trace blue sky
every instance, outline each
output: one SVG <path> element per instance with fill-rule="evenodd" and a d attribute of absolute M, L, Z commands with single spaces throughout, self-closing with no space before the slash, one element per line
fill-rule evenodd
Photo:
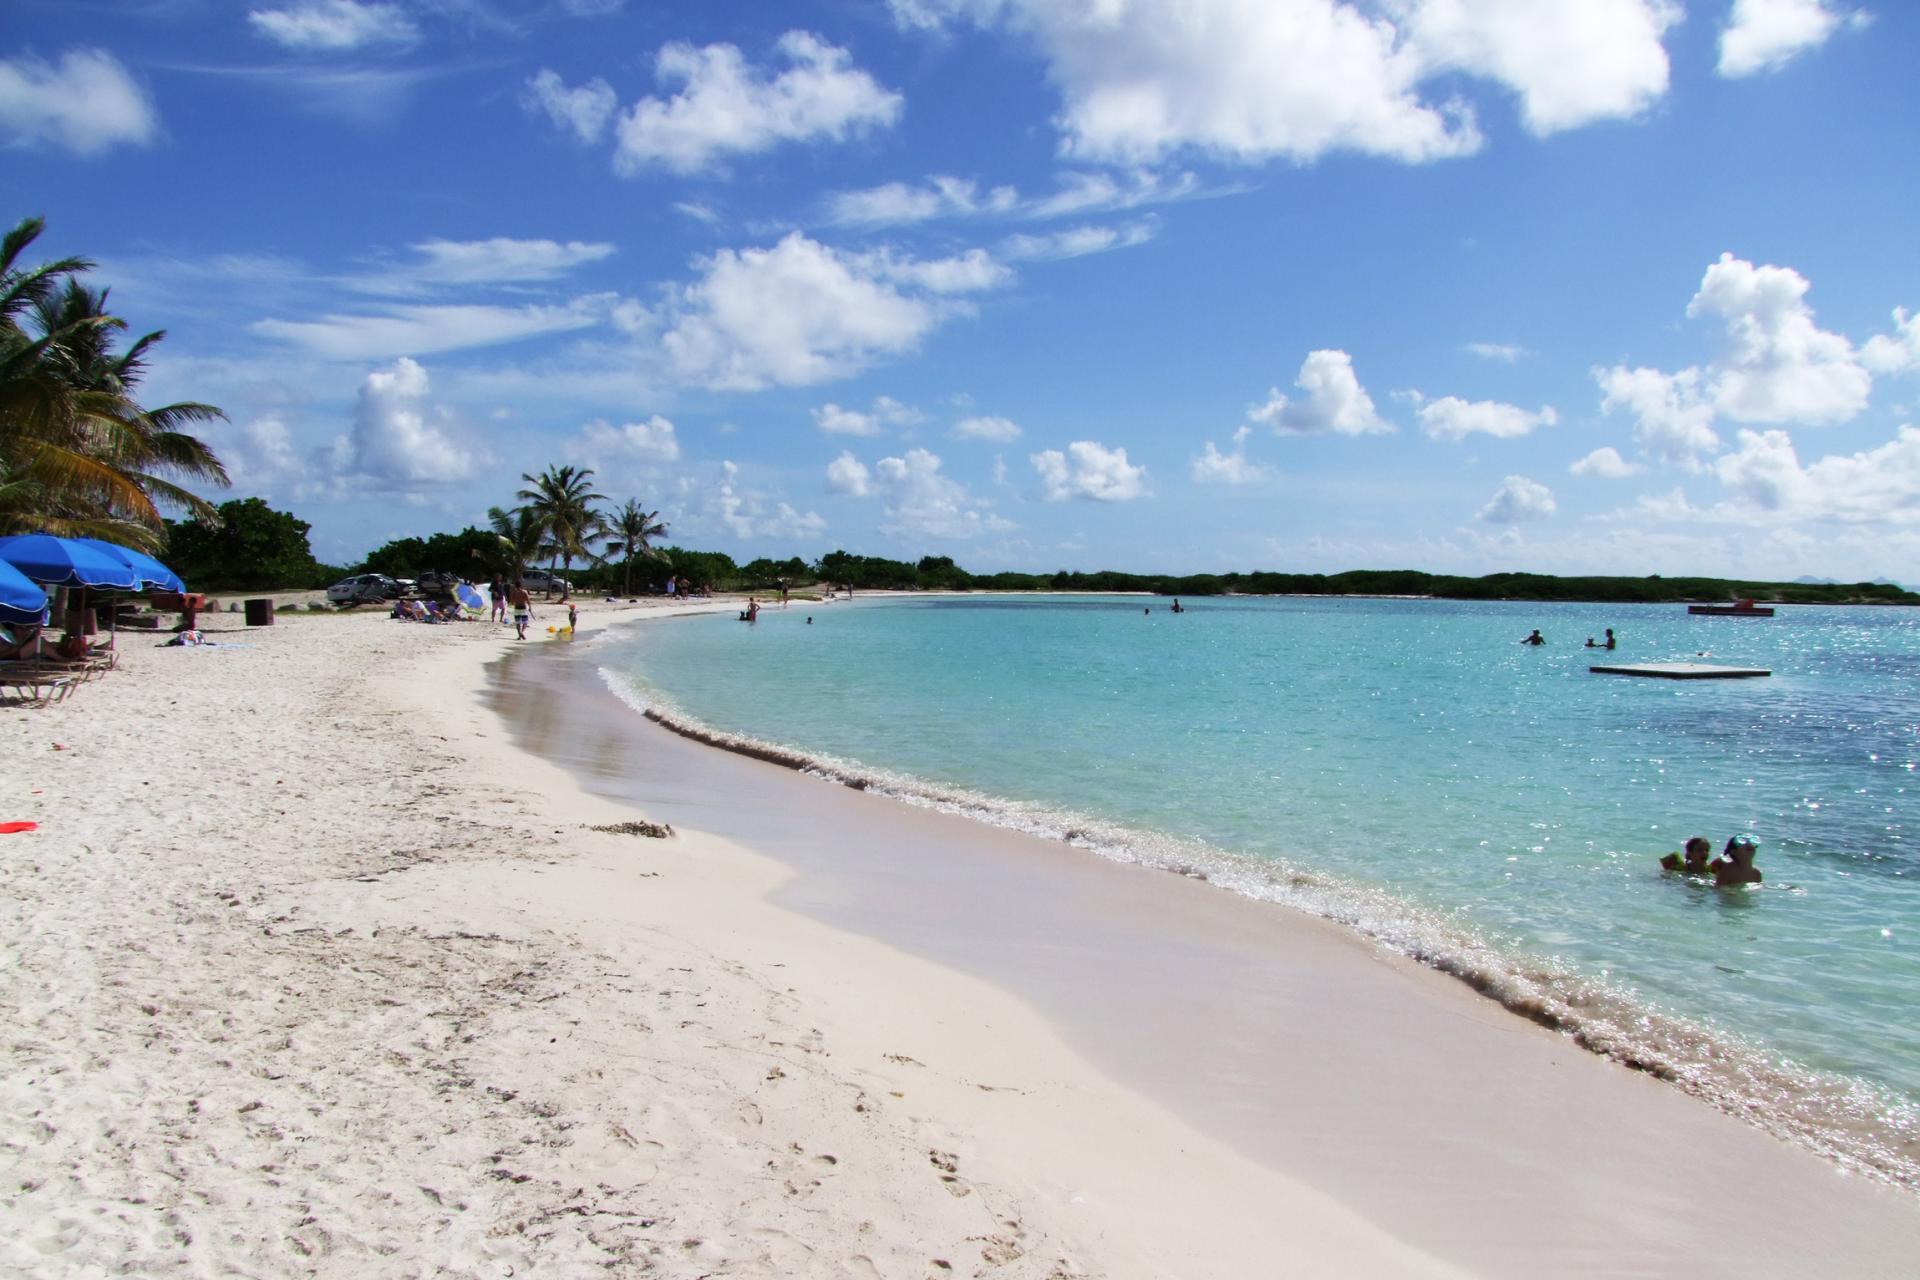
<path fill-rule="evenodd" d="M 458 527 L 511 500 L 521 472 L 563 462 L 594 467 L 601 492 L 661 509 L 675 540 L 736 555 L 950 554 L 974 569 L 1542 571 L 1910 578 L 1920 543 L 1920 238 L 1912 233 L 1920 186 L 1920 11 L 1881 0 L 827 0 L 771 5 L 714 0 L 12 0 L 0 38 L 0 127 L 11 212 L 48 218 L 40 255 L 88 254 L 136 330 L 167 329 L 149 395 L 219 403 L 232 421 L 210 432 L 237 484 L 309 519 L 318 555 L 345 562 L 392 536 Z"/>

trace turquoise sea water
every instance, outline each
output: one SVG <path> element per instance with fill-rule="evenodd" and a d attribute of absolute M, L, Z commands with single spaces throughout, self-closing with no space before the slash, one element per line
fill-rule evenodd
<path fill-rule="evenodd" d="M 1920 610 L 1785 608 L 1775 620 L 1690 618 L 1680 606 L 1520 605 L 1387 600 L 1195 600 L 1177 617 L 1158 598 L 958 597 L 792 606 L 746 626 L 725 615 L 615 632 L 600 661 L 649 703 L 707 724 L 884 775 L 905 797 L 948 802 L 1139 860 L 1198 871 L 1224 887 L 1319 909 L 1484 983 L 1499 968 L 1536 1004 L 1630 1059 L 1670 1063 L 1676 1076 L 1761 1101 L 1773 1107 L 1798 1070 L 1840 1079 L 1801 1110 L 1813 1125 L 1844 1096 L 1863 1124 L 1920 1099 L 1920 679 Z M 1698 833 L 1720 845 L 1736 831 L 1759 840 L 1763 890 L 1717 891 L 1659 872 L 1656 858 Z M 1771 679 L 1681 683 L 1588 674 L 1589 662 L 1690 659 L 1772 668 Z M 1581 646 L 1610 625 L 1622 640 L 1611 656 Z M 1537 625 L 1550 641 L 1543 649 L 1516 643 Z"/>

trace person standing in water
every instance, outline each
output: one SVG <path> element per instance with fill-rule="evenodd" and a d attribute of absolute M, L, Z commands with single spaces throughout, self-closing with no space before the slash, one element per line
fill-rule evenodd
<path fill-rule="evenodd" d="M 1532 646 L 1542 646 L 1545 642 L 1541 632 L 1536 628 L 1526 637 L 1520 643 Z"/>
<path fill-rule="evenodd" d="M 1758 848 L 1750 836 L 1740 835 L 1729 839 L 1720 858 L 1713 861 L 1708 868 L 1714 876 L 1714 887 L 1727 887 L 1762 883 L 1762 873 L 1752 864 Z"/>
<path fill-rule="evenodd" d="M 1711 855 L 1710 840 L 1696 835 L 1686 842 L 1684 855 L 1671 852 L 1661 859 L 1661 865 L 1664 870 L 1681 872 L 1690 876 L 1705 876 L 1711 874 L 1709 859 Z"/>

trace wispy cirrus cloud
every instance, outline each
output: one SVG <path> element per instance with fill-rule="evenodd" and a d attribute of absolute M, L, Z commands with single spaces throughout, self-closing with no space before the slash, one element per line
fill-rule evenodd
<path fill-rule="evenodd" d="M 1043 234 L 1017 233 L 1006 238 L 999 245 L 999 255 L 1009 260 L 1058 260 L 1085 256 L 1138 246 L 1153 239 L 1159 227 L 1153 220 L 1145 220 L 1118 226 L 1086 225 Z"/>
<path fill-rule="evenodd" d="M 260 320 L 249 327 L 253 332 L 328 359 L 356 360 L 425 355 L 509 343 L 536 337 L 591 328 L 606 321 L 617 299 L 609 293 L 575 299 L 566 305 L 507 307 L 476 304 L 397 306 L 374 312 L 327 314 L 311 320 Z"/>
<path fill-rule="evenodd" d="M 496 237 L 477 241 L 427 240 L 408 246 L 416 256 L 412 262 L 399 262 L 384 270 L 347 277 L 345 284 L 368 293 L 413 293 L 424 287 L 484 286 L 546 282 L 559 279 L 578 268 L 608 259 L 616 252 L 612 243 Z"/>
<path fill-rule="evenodd" d="M 870 227 L 907 225 L 939 219 L 998 217 L 1038 220 L 1120 211 L 1241 190 L 1237 187 L 1203 190 L 1197 176 L 1189 172 L 1161 173 L 1147 168 L 1119 171 L 1066 171 L 1059 176 L 1053 193 L 1026 197 L 1010 185 L 985 186 L 975 179 L 936 174 L 913 183 L 896 181 L 869 188 L 835 193 L 827 198 L 823 215 L 831 225 Z"/>

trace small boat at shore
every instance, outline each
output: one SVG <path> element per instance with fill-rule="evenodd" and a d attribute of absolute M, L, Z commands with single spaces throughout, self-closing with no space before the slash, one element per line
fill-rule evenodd
<path fill-rule="evenodd" d="M 1688 611 L 1691 615 L 1769 618 L 1774 616 L 1776 610 L 1770 606 L 1757 606 L 1752 599 L 1740 599 L 1731 604 L 1719 605 L 1710 605 L 1700 604 L 1688 606 Z"/>

